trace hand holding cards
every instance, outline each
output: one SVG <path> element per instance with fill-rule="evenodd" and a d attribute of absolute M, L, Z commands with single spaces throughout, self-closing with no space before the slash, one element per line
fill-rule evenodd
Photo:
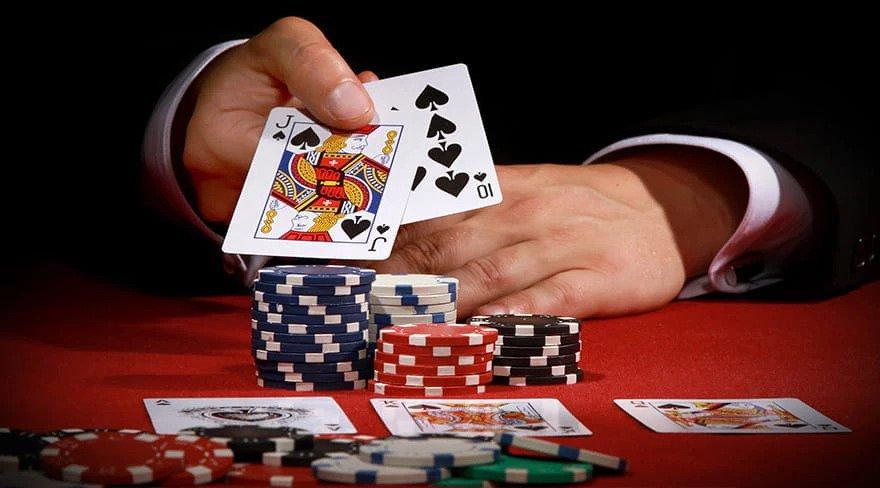
<path fill-rule="evenodd" d="M 366 84 L 377 108 L 378 121 L 355 131 L 339 131 L 323 126 L 294 108 L 274 108 L 266 124 L 223 245 L 226 253 L 301 257 L 382 260 L 389 256 L 400 225 L 501 203 L 501 195 L 466 66 L 458 65 Z"/>

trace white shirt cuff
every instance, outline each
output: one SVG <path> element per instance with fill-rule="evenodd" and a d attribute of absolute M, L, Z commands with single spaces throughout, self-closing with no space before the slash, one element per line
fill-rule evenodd
<path fill-rule="evenodd" d="M 790 173 L 766 154 L 738 142 L 717 138 L 670 134 L 651 134 L 623 140 L 604 148 L 590 157 L 584 164 L 589 164 L 613 152 L 638 146 L 665 144 L 681 145 L 705 148 L 722 154 L 736 163 L 745 175 L 749 189 L 748 203 L 742 220 L 734 233 L 712 260 L 707 274 L 688 281 L 679 294 L 679 298 L 688 298 L 714 292 L 741 293 L 781 281 L 783 264 L 808 237 L 812 221 L 812 212 L 804 190 Z"/>

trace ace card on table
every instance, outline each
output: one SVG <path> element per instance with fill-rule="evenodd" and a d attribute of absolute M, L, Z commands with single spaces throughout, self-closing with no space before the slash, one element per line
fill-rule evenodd
<path fill-rule="evenodd" d="M 851 430 L 825 416 L 800 400 L 792 398 L 754 398 L 750 399 L 619 399 L 614 401 L 619 407 L 655 432 L 670 433 L 764 434 L 775 433 L 843 433 Z"/>

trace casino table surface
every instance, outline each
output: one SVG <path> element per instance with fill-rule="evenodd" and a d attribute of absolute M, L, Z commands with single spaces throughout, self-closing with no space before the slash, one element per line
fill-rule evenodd
<path fill-rule="evenodd" d="M 675 302 L 661 310 L 631 317 L 585 321 L 582 327 L 584 381 L 576 385 L 552 387 L 491 386 L 483 398 L 557 397 L 595 433 L 592 437 L 568 438 L 570 444 L 629 458 L 631 469 L 627 475 L 593 479 L 596 486 L 640 486 L 875 485 L 880 478 L 880 407 L 880 283 L 874 283 L 853 292 L 823 301 L 799 303 L 760 302 L 719 298 Z M 160 297 L 61 268 L 47 281 L 34 277 L 9 287 L 4 293 L 0 347 L 4 400 L 0 404 L 0 425 L 39 430 L 72 427 L 106 427 L 152 429 L 141 399 L 148 397 L 290 396 L 309 394 L 257 388 L 249 351 L 249 296 Z M 800 435 L 712 435 L 657 434 L 648 430 L 611 403 L 614 398 L 649 398 L 655 397 L 796 397 L 854 431 L 848 434 Z M 384 436 L 387 431 L 369 404 L 369 391 L 332 393 L 361 433 Z"/>

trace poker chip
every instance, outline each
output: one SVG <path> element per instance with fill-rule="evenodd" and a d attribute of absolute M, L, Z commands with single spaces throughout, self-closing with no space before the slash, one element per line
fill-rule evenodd
<path fill-rule="evenodd" d="M 375 361 L 375 371 L 385 373 L 403 375 L 442 376 L 449 376 L 468 375 L 485 373 L 493 370 L 491 361 L 483 363 L 478 363 L 470 365 L 445 365 L 432 366 L 404 365 L 379 361 Z"/>
<path fill-rule="evenodd" d="M 90 483 L 104 485 L 124 485 L 143 484 L 164 479 L 174 473 L 183 469 L 183 459 L 162 449 L 164 438 L 153 434 L 125 430 L 127 431 L 86 432 L 62 438 L 48 445 L 41 451 L 40 466 L 44 473 L 51 478 L 74 483 Z"/>
<path fill-rule="evenodd" d="M 451 376 L 433 376 L 393 374 L 376 371 L 374 375 L 374 379 L 379 382 L 391 385 L 418 386 L 467 386 L 485 384 L 492 380 L 493 374 L 489 372 L 478 374 Z"/>
<path fill-rule="evenodd" d="M 489 480 L 510 483 L 525 484 L 556 483 L 560 484 L 582 482 L 591 478 L 593 469 L 592 464 L 576 462 L 568 462 L 508 456 L 502 454 L 496 463 L 464 467 L 459 474 L 467 478 Z"/>
<path fill-rule="evenodd" d="M 304 383 L 325 383 L 348 382 L 370 379 L 373 373 L 368 369 L 337 373 L 289 373 L 264 371 L 258 370 L 257 373 L 258 378 L 270 381 Z"/>
<path fill-rule="evenodd" d="M 331 315 L 293 315 L 272 313 L 268 313 L 252 310 L 251 315 L 252 319 L 265 323 L 297 324 L 310 325 L 335 325 L 366 321 L 369 315 L 365 312 L 349 314 Z"/>
<path fill-rule="evenodd" d="M 499 376 L 493 378 L 493 382 L 499 384 L 504 384 L 512 386 L 547 385 L 570 384 L 575 384 L 583 378 L 583 371 L 579 369 L 574 373 L 557 376 L 511 376 L 507 377 Z"/>
<path fill-rule="evenodd" d="M 369 301 L 373 306 L 379 305 L 386 306 L 421 306 L 454 303 L 457 301 L 457 293 L 430 294 L 412 295 L 378 295 L 372 292 L 370 292 Z"/>
<path fill-rule="evenodd" d="M 229 425 L 218 427 L 195 427 L 180 431 L 179 435 L 204 437 L 220 445 L 225 446 L 233 452 L 235 461 L 242 462 L 250 462 L 259 461 L 264 452 L 280 452 L 298 449 L 310 448 L 314 443 L 314 436 L 301 429 L 286 427 L 265 427 L 250 425 Z"/>
<path fill-rule="evenodd" d="M 515 357 L 532 356 L 552 356 L 571 355 L 580 351 L 581 345 L 578 341 L 577 343 L 557 346 L 530 347 L 512 346 L 499 346 L 494 349 L 494 354 L 498 356 L 511 356 Z"/>
<path fill-rule="evenodd" d="M 253 297 L 255 301 L 269 303 L 299 306 L 324 306 L 367 303 L 367 293 L 351 295 L 291 295 L 268 293 L 254 290 Z"/>
<path fill-rule="evenodd" d="M 358 390 L 366 388 L 366 380 L 360 380 L 345 382 L 331 382 L 325 383 L 303 382 L 286 382 L 265 380 L 258 377 L 257 382 L 259 387 L 284 389 L 298 391 L 323 391 L 346 390 Z"/>
<path fill-rule="evenodd" d="M 371 380 L 368 383 L 373 392 L 380 395 L 403 395 L 433 397 L 479 394 L 485 393 L 486 389 L 486 385 L 464 386 L 426 386 L 422 387 L 416 386 L 391 385 Z"/>
<path fill-rule="evenodd" d="M 300 344 L 322 344 L 341 343 L 365 341 L 368 339 L 368 330 L 356 332 L 336 334 L 289 334 L 252 330 L 252 339 L 271 342 L 291 343 Z"/>
<path fill-rule="evenodd" d="M 453 302 L 429 305 L 390 305 L 372 304 L 371 307 L 372 312 L 377 313 L 396 315 L 409 315 L 428 314 L 455 311 L 457 305 Z"/>
<path fill-rule="evenodd" d="M 330 453 L 343 452 L 341 453 L 358 454 L 361 443 L 352 439 L 315 439 L 315 445 L 309 449 L 284 452 L 264 453 L 262 460 L 263 464 L 273 466 L 310 466 L 312 462 L 325 456 Z"/>
<path fill-rule="evenodd" d="M 525 336 L 579 334 L 579 320 L 573 317 L 560 317 L 548 315 L 528 314 L 500 314 L 488 316 L 474 316 L 469 319 L 469 323 L 492 327 L 497 329 L 501 335 Z"/>
<path fill-rule="evenodd" d="M 356 286 L 372 283 L 376 278 L 376 272 L 370 269 L 336 265 L 284 265 L 264 268 L 258 271 L 258 281 L 265 283 L 294 285 L 299 286 Z"/>
<path fill-rule="evenodd" d="M 316 477 L 321 480 L 340 483 L 361 484 L 408 484 L 429 483 L 451 477 L 448 468 L 432 468 L 396 467 L 366 463 L 353 454 L 345 453 L 328 453 L 325 457 L 314 461 L 311 466 Z"/>
<path fill-rule="evenodd" d="M 484 354 L 493 354 L 495 350 L 495 343 L 473 346 L 415 346 L 404 344 L 392 344 L 379 340 L 377 343 L 377 350 L 387 354 L 395 354 L 435 356 L 439 357 L 458 356 L 470 356 Z M 384 329 L 379 333 L 384 332 Z"/>
<path fill-rule="evenodd" d="M 275 342 L 252 339 L 252 347 L 268 351 L 280 352 L 303 353 L 330 353 L 351 352 L 365 349 L 366 345 L 366 341 L 335 343 L 313 344 L 295 343 Z"/>
<path fill-rule="evenodd" d="M 282 487 L 313 486 L 317 481 L 305 470 L 288 467 L 259 464 L 253 464 L 235 463 L 226 477 L 228 484 L 240 486 Z"/>
<path fill-rule="evenodd" d="M 286 324 L 280 323 L 268 323 L 255 320 L 251 320 L 251 324 L 252 330 L 277 333 L 292 334 L 337 334 L 359 332 L 368 329 L 368 322 L 364 321 L 343 324 L 327 325 Z"/>
<path fill-rule="evenodd" d="M 497 331 L 491 328 L 466 324 L 443 323 L 439 324 L 416 324 L 396 325 L 383 328 L 380 332 L 380 337 L 385 343 L 415 346 L 475 346 L 495 343 L 498 336 Z"/>
<path fill-rule="evenodd" d="M 607 469 L 616 473 L 625 473 L 629 464 L 626 459 L 597 452 L 560 444 L 554 442 L 503 432 L 495 435 L 494 441 L 501 446 L 506 447 L 514 446 L 526 451 L 552 456 L 561 459 L 591 464 L 595 466 Z"/>
<path fill-rule="evenodd" d="M 449 312 L 441 312 L 429 314 L 411 315 L 398 315 L 374 313 L 370 314 L 370 320 L 377 325 L 395 325 L 419 323 L 445 323 L 454 322 L 458 313 L 454 310 Z"/>
<path fill-rule="evenodd" d="M 495 366 L 512 366 L 523 367 L 546 366 L 553 366 L 567 364 L 574 364 L 580 362 L 580 352 L 571 355 L 551 356 L 525 356 L 521 357 L 509 356 L 493 356 L 492 361 Z"/>
<path fill-rule="evenodd" d="M 459 437 L 394 437 L 374 441 L 361 447 L 358 456 L 362 461 L 381 465 L 415 467 L 459 467 L 491 463 L 497 461 L 501 454 L 500 446 L 493 441 L 477 440 Z"/>
<path fill-rule="evenodd" d="M 422 295 L 448 294 L 457 292 L 458 282 L 457 278 L 436 275 L 418 274 L 378 274 L 372 285 L 371 294 L 383 296 Z"/>
<path fill-rule="evenodd" d="M 470 365 L 495 361 L 495 357 L 490 353 L 477 355 L 453 356 L 406 355 L 402 354 L 393 354 L 385 353 L 377 349 L 374 356 L 374 360 L 401 365 L 426 366 L 455 365 Z"/>
<path fill-rule="evenodd" d="M 451 477 L 451 478 L 433 483 L 432 486 L 434 486 L 468 488 L 495 488 L 496 485 L 490 481 L 458 477 Z"/>
<path fill-rule="evenodd" d="M 40 452 L 50 441 L 43 439 L 41 435 L 27 430 L 0 428 L 0 473 L 5 473 L 23 470 L 36 469 L 39 465 Z"/>
<path fill-rule="evenodd" d="M 579 369 L 577 363 L 572 363 L 553 366 L 520 367 L 508 366 L 493 366 L 493 374 L 496 376 L 502 376 L 506 377 L 515 376 L 557 376 L 574 373 Z"/>
<path fill-rule="evenodd" d="M 0 487 L 7 488 L 90 488 L 101 488 L 102 485 L 77 483 L 69 483 L 48 478 L 43 474 L 37 471 L 15 471 L 11 472 L 0 472 Z"/>
<path fill-rule="evenodd" d="M 534 347 L 555 346 L 578 343 L 580 339 L 580 334 L 568 334 L 566 335 L 523 336 L 512 336 L 498 335 L 496 342 L 497 346 Z"/>
<path fill-rule="evenodd" d="M 258 349 L 252 349 L 253 354 L 256 359 L 266 361 L 274 361 L 298 363 L 316 363 L 339 362 L 362 360 L 366 358 L 366 350 L 362 349 L 357 351 L 334 353 L 289 353 L 269 351 Z"/>
<path fill-rule="evenodd" d="M 252 309 L 262 312 L 269 313 L 278 313 L 294 315 L 323 315 L 328 314 L 332 315 L 362 313 L 369 311 L 369 303 L 365 302 L 353 304 L 337 305 L 327 305 L 305 306 L 288 305 L 280 303 L 273 303 L 254 301 L 252 303 Z"/>
<path fill-rule="evenodd" d="M 354 371 L 366 370 L 370 369 L 371 361 L 365 358 L 361 360 L 340 362 L 314 363 L 299 363 L 268 361 L 255 361 L 256 368 L 261 371 L 272 371 L 286 373 L 340 373 Z"/>
<path fill-rule="evenodd" d="M 326 296 L 336 296 L 365 294 L 371 291 L 371 285 L 351 286 L 297 286 L 282 284 L 278 284 L 262 283 L 256 280 L 254 283 L 254 291 L 282 295 L 303 295 Z"/>
<path fill-rule="evenodd" d="M 183 469 L 162 480 L 161 486 L 190 486 L 206 484 L 225 476 L 232 466 L 234 459 L 233 451 L 222 444 L 210 439 L 193 435 L 179 435 L 175 437 L 166 436 L 162 448 L 167 456 L 177 456 L 183 460 Z"/>

